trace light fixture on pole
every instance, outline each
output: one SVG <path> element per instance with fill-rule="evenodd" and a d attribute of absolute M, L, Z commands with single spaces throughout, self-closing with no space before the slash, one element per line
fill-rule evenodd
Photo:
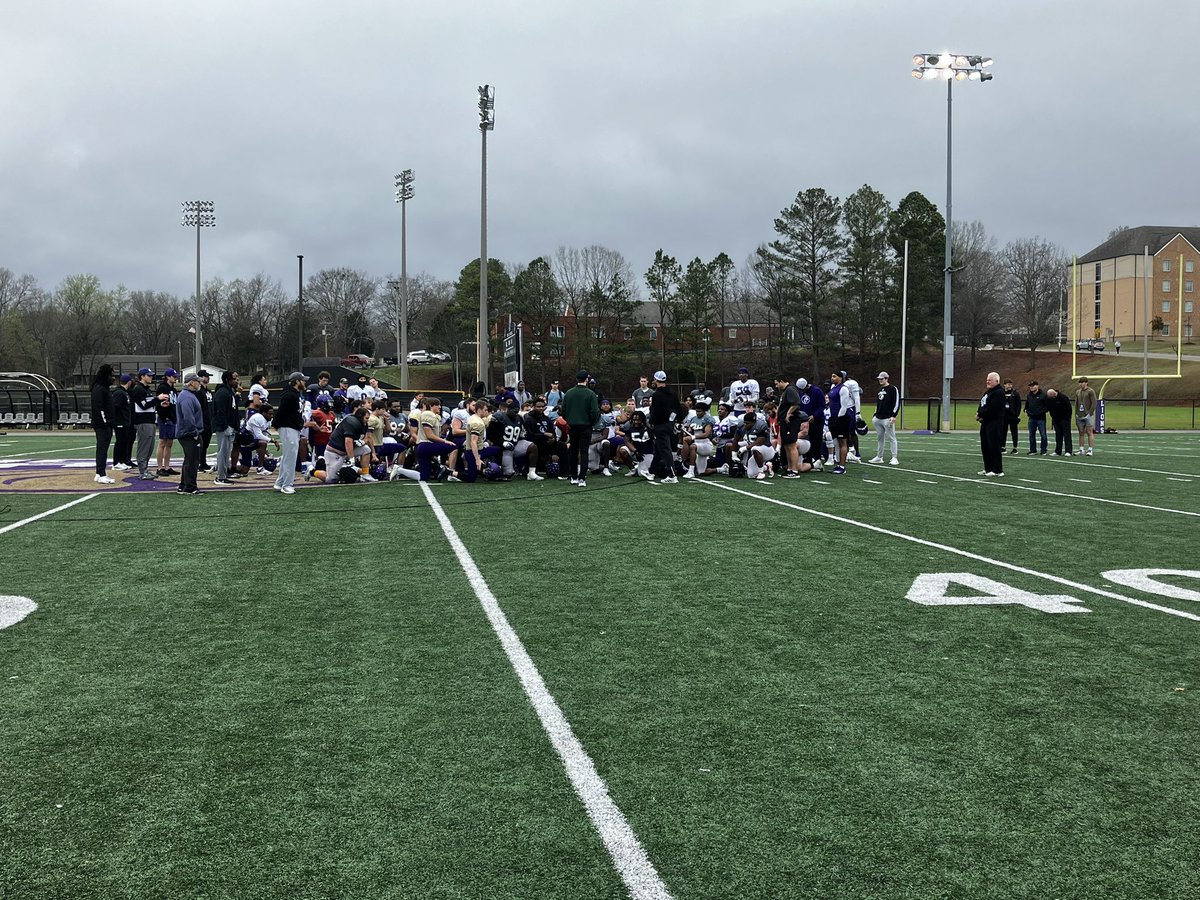
<path fill-rule="evenodd" d="M 994 63 L 990 57 L 949 53 L 919 54 L 913 56 L 912 77 L 922 80 L 945 80 L 947 84 L 947 139 L 945 236 L 944 286 L 943 373 L 943 385 L 941 418 L 943 430 L 949 431 L 952 419 L 950 395 L 954 369 L 954 346 L 951 322 L 952 282 L 952 88 L 954 81 L 990 81 L 994 76 L 985 70 Z"/>
<path fill-rule="evenodd" d="M 197 357 L 193 356 L 193 369 L 195 372 L 199 372 L 199 363 Z M 188 333 L 194 337 L 197 330 L 194 326 L 188 329 Z M 182 360 L 182 356 L 180 353 L 180 370 L 182 373 L 183 367 Z"/>
<path fill-rule="evenodd" d="M 329 323 L 322 323 L 322 334 L 324 341 L 324 356 L 328 359 L 328 334 L 327 330 Z"/>
<path fill-rule="evenodd" d="M 200 257 L 200 228 L 205 227 L 216 227 L 215 203 L 211 201 L 182 201 L 182 226 L 196 228 L 196 273 L 194 357 L 198 367 L 201 354 L 202 335 L 201 330 L 201 280 Z"/>
<path fill-rule="evenodd" d="M 406 202 L 414 196 L 413 182 L 415 178 L 413 169 L 406 169 L 395 176 L 395 201 L 401 205 L 402 213 L 401 273 L 400 311 L 398 330 L 398 344 L 397 351 L 400 368 L 400 385 L 402 390 L 409 390 L 407 353 L 408 323 L 408 291 L 406 267 Z"/>
<path fill-rule="evenodd" d="M 478 105 L 482 143 L 481 188 L 481 229 L 479 322 L 478 327 L 479 379 L 488 387 L 490 369 L 487 282 L 488 257 L 487 250 L 487 132 L 494 130 L 495 118 L 494 112 L 495 96 L 495 88 L 489 85 L 480 85 L 478 89 Z"/>

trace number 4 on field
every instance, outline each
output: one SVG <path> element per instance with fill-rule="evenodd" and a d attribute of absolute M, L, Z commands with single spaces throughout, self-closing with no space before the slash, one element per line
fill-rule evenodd
<path fill-rule="evenodd" d="M 1063 595 L 1040 595 L 1017 588 L 971 573 L 939 573 L 918 575 L 907 595 L 908 600 L 924 605 L 984 605 L 1017 604 L 1048 613 L 1089 613 L 1089 609 L 1078 605 L 1080 601 L 1072 597 Z M 966 588 L 975 593 L 951 596 L 947 592 L 951 583 Z"/>

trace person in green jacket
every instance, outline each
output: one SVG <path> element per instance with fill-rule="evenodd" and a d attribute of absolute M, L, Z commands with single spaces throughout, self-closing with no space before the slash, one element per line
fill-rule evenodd
<path fill-rule="evenodd" d="M 601 419 L 597 394 L 588 387 L 589 373 L 585 370 L 580 370 L 577 375 L 577 383 L 565 393 L 559 406 L 560 416 L 566 421 L 569 431 L 567 470 L 572 485 L 585 486 L 588 466 L 588 453 L 592 428 Z"/>

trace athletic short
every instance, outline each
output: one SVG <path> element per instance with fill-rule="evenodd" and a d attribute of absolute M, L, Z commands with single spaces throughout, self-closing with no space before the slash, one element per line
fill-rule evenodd
<path fill-rule="evenodd" d="M 697 455 L 707 458 L 713 455 L 714 450 L 712 441 L 702 439 L 694 441 L 694 445 Z"/>
<path fill-rule="evenodd" d="M 783 445 L 791 445 L 797 442 L 800 423 L 793 420 L 783 423 L 780 433 L 780 443 Z"/>
<path fill-rule="evenodd" d="M 831 419 L 828 424 L 829 430 L 834 439 L 848 439 L 854 423 L 850 417 L 846 416 L 842 416 Z"/>
<path fill-rule="evenodd" d="M 1081 430 L 1088 428 L 1094 429 L 1095 422 L 1095 418 L 1094 414 L 1089 416 L 1076 416 L 1077 427 Z"/>
<path fill-rule="evenodd" d="M 164 421 L 159 424 L 159 438 L 163 440 L 174 440 L 176 436 L 176 422 Z"/>

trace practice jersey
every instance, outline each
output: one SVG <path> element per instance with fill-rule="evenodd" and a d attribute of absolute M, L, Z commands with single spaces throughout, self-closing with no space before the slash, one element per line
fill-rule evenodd
<path fill-rule="evenodd" d="M 430 433 L 435 436 L 440 436 L 442 420 L 440 415 L 430 410 L 423 410 L 418 417 L 418 443 L 425 443 L 432 442 L 434 438 L 430 437 Z"/>
<path fill-rule="evenodd" d="M 716 419 L 710 414 L 706 414 L 702 416 L 696 415 L 685 422 L 685 428 L 696 440 L 705 439 L 705 431 L 710 427 L 712 428 L 712 436 L 715 437 L 718 424 Z"/>
<path fill-rule="evenodd" d="M 593 434 L 600 434 L 605 438 L 611 437 L 615 431 L 616 421 L 616 413 L 610 412 L 601 412 L 599 421 L 593 428 Z"/>
<path fill-rule="evenodd" d="M 753 379 L 733 381 L 730 386 L 730 394 L 729 398 L 735 410 L 743 412 L 746 401 L 758 401 L 760 394 L 760 388 L 758 382 Z"/>
<path fill-rule="evenodd" d="M 625 430 L 625 434 L 633 448 L 642 455 L 651 454 L 653 450 L 653 437 L 648 425 L 630 423 Z"/>
<path fill-rule="evenodd" d="M 764 416 L 759 415 L 753 427 L 746 426 L 743 420 L 742 433 L 749 446 L 753 446 L 758 443 L 770 444 L 771 432 L 769 423 Z"/>
<path fill-rule="evenodd" d="M 742 421 L 738 415 L 730 414 L 720 420 L 714 428 L 714 441 L 717 447 L 721 447 L 732 441 L 736 441 L 740 433 Z"/>

